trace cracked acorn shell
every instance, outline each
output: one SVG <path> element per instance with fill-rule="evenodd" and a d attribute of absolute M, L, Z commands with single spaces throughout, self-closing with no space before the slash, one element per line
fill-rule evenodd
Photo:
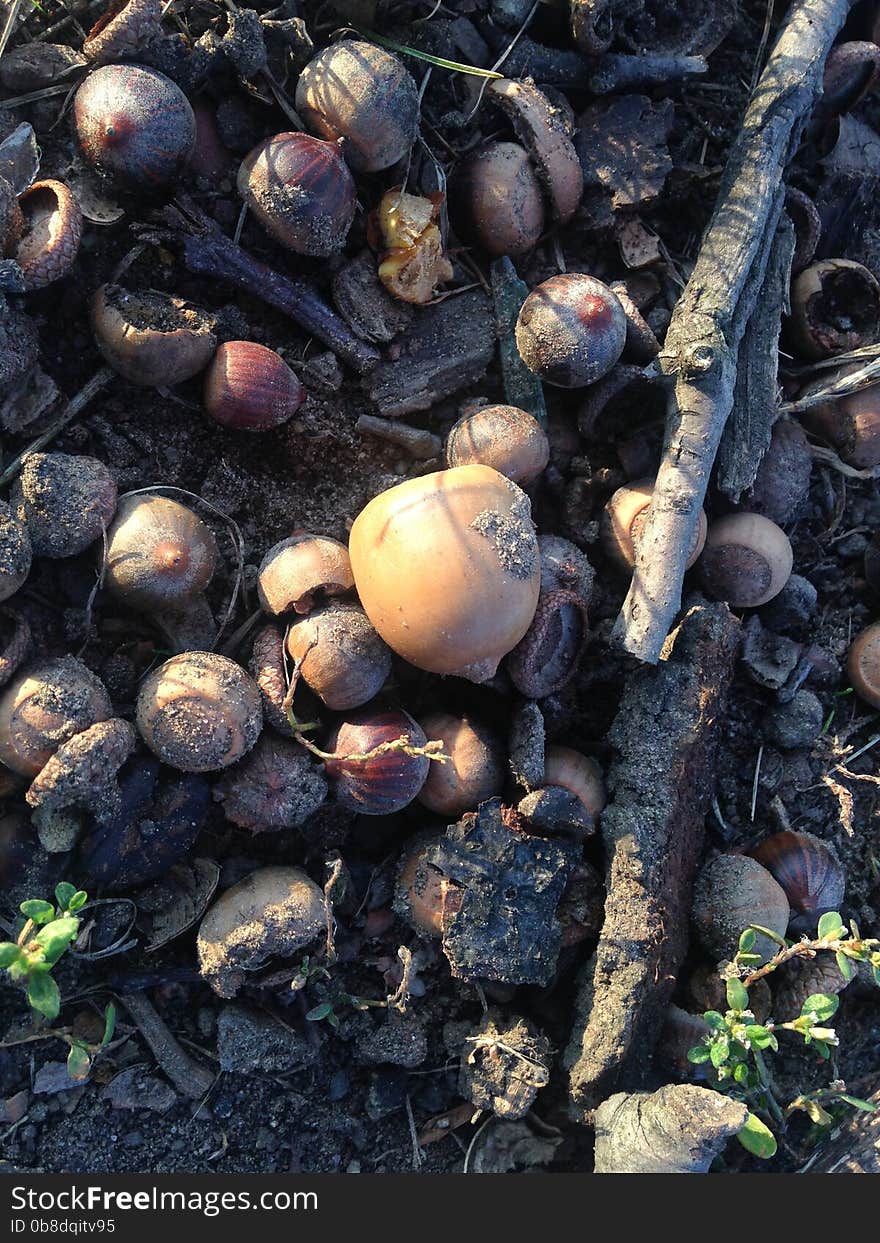
<path fill-rule="evenodd" d="M 300 73 L 294 105 L 310 129 L 328 141 L 340 141 L 341 152 L 348 165 L 357 172 L 374 172 L 389 168 L 407 155 L 416 137 L 419 118 L 419 97 L 415 82 L 401 60 L 390 52 L 371 43 L 346 38 L 330 45 L 313 58 Z"/>
<path fill-rule="evenodd" d="M 357 591 L 369 619 L 390 648 L 417 667 L 429 672 L 458 675 L 480 683 L 493 676 L 501 659 L 526 634 L 535 612 L 540 588 L 540 557 L 528 498 L 516 485 L 488 466 L 468 465 L 409 480 L 375 497 L 356 518 L 350 534 L 349 551 Z"/>
<path fill-rule="evenodd" d="M 259 689 L 247 673 L 232 660 L 213 652 L 186 652 L 172 658 L 151 673 L 143 682 L 136 704 L 136 723 L 146 744 L 160 760 L 183 772 L 199 773 L 225 768 L 246 754 L 255 744 L 262 728 L 262 707 Z"/>
<path fill-rule="evenodd" d="M 218 995 L 225 998 L 234 997 L 244 982 L 246 972 L 256 970 L 270 957 L 286 958 L 309 945 L 325 927 L 324 896 L 316 884 L 299 868 L 272 866 L 260 868 L 224 892 L 208 911 L 199 928 L 197 946 L 201 973 Z"/>
<path fill-rule="evenodd" d="M 113 714 L 111 701 L 101 681 L 78 658 L 69 655 L 43 662 L 24 671 L 6 686 L 0 696 L 0 762 L 19 775 L 35 777 L 64 742 L 97 723 L 108 720 Z"/>
<path fill-rule="evenodd" d="M 117 285 L 105 284 L 96 291 L 91 304 L 92 327 L 99 351 L 112 368 L 130 382 L 147 387 L 168 387 L 191 378 L 207 365 L 218 344 L 208 314 L 185 300 L 156 291 L 129 291 Z"/>

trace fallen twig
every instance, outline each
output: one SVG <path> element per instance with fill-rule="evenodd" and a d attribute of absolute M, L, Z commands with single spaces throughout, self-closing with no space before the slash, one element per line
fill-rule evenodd
<path fill-rule="evenodd" d="M 625 649 L 646 662 L 656 662 L 680 605 L 684 569 L 724 428 L 733 405 L 738 347 L 760 290 L 783 203 L 782 171 L 796 150 L 807 115 L 820 93 L 825 58 L 850 9 L 851 0 L 795 0 L 747 109 L 741 132 L 732 147 L 715 211 L 703 239 L 693 273 L 674 311 L 660 361 L 664 373 L 675 378 L 663 455 L 644 532 L 638 546 L 633 580 L 613 633 Z"/>
<path fill-rule="evenodd" d="M 193 1099 L 200 1099 L 207 1095 L 213 1085 L 215 1077 L 187 1054 L 167 1027 L 145 995 L 141 993 L 121 993 L 119 998 L 138 1028 L 163 1071 L 181 1094 Z"/>

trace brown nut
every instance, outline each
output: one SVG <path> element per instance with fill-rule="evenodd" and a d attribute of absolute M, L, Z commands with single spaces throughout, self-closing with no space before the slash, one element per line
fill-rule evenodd
<path fill-rule="evenodd" d="M 809 408 L 800 415 L 806 429 L 830 443 L 845 462 L 858 469 L 870 469 L 880 463 L 880 388 L 872 386 Z M 804 388 L 800 395 L 808 396 L 861 369 L 864 364 L 857 362 L 830 374 L 826 371 Z"/>
<path fill-rule="evenodd" d="M 581 273 L 568 273 L 553 277 L 541 284 L 529 294 L 520 310 L 515 327 L 516 345 L 525 365 L 547 383 L 564 388 L 585 387 L 599 380 L 610 371 L 621 355 L 626 341 L 626 316 L 615 294 L 602 282 Z"/>
<path fill-rule="evenodd" d="M 245 973 L 256 970 L 270 957 L 287 958 L 308 946 L 325 928 L 324 896 L 317 885 L 299 868 L 277 867 L 260 868 L 224 892 L 208 911 L 199 928 L 197 946 L 201 973 L 218 996 L 233 998 L 245 981 Z"/>
<path fill-rule="evenodd" d="M 26 292 L 40 289 L 67 275 L 77 258 L 81 239 L 83 218 L 80 208 L 67 186 L 56 180 L 44 180 L 33 183 L 19 199 L 24 228 L 14 252 L 14 257 L 22 271 Z"/>
<path fill-rule="evenodd" d="M 692 912 L 693 921 L 703 947 L 717 959 L 732 959 L 736 952 L 742 932 L 751 925 L 759 925 L 783 936 L 789 924 L 790 908 L 784 890 L 767 870 L 755 860 L 743 855 L 719 855 L 706 864 L 698 874 L 695 885 Z M 764 959 L 771 957 L 778 947 L 769 937 L 758 934 L 753 951 Z"/>
<path fill-rule="evenodd" d="M 217 558 L 216 543 L 210 530 L 192 510 L 176 501 L 158 495 L 140 494 L 123 498 L 108 533 L 105 579 L 107 588 L 131 607 L 155 610 L 178 607 L 194 599 L 207 585 L 213 574 Z"/>
<path fill-rule="evenodd" d="M 24 671 L 6 686 L 0 696 L 0 761 L 17 774 L 33 777 L 37 775 L 60 746 L 75 735 L 112 716 L 112 705 L 103 684 L 80 660 L 72 655 L 43 662 Z"/>
<path fill-rule="evenodd" d="M 304 615 L 323 602 L 350 592 L 354 587 L 354 578 L 348 551 L 343 544 L 329 537 L 301 532 L 280 541 L 267 551 L 260 566 L 257 585 L 259 602 L 264 611 L 273 616 L 279 616 L 292 611 Z"/>
<path fill-rule="evenodd" d="M 549 461 L 549 443 L 546 433 L 534 417 L 518 407 L 506 405 L 489 405 L 462 417 L 454 424 L 447 437 L 445 451 L 449 467 L 482 464 L 491 467 L 515 482 L 523 484 L 532 482 L 543 472 Z"/>
<path fill-rule="evenodd" d="M 862 631 L 851 644 L 847 659 L 847 669 L 852 686 L 861 699 L 875 709 L 880 710 L 880 623 L 874 623 Z"/>
<path fill-rule="evenodd" d="M 117 285 L 108 284 L 100 287 L 94 296 L 91 307 L 92 326 L 99 350 L 111 367 L 126 379 L 139 385 L 168 387 L 189 379 L 205 367 L 216 349 L 217 342 L 207 313 L 184 300 L 154 291 L 129 292 Z"/>
<path fill-rule="evenodd" d="M 738 508 L 749 512 L 761 514 L 778 524 L 790 522 L 796 517 L 808 496 L 812 463 L 812 456 L 806 435 L 799 423 L 783 418 L 774 425 L 769 446 L 761 461 L 753 484 L 739 501 Z"/>
<path fill-rule="evenodd" d="M 544 232 L 544 211 L 542 190 L 527 152 L 518 144 L 510 142 L 490 142 L 471 153 L 457 168 L 451 185 L 450 205 L 453 210 L 456 228 L 464 240 L 477 242 L 489 255 L 523 255 L 535 246 Z"/>
<path fill-rule="evenodd" d="M 764 866 L 782 887 L 793 911 L 805 915 L 838 910 L 844 898 L 846 880 L 844 871 L 836 855 L 827 844 L 811 834 L 791 831 L 782 831 L 768 837 L 749 853 Z"/>
<path fill-rule="evenodd" d="M 34 555 L 61 558 L 77 555 L 98 539 L 113 519 L 117 502 L 117 485 L 106 466 L 96 458 L 55 453 L 30 453 L 24 457 L 21 473 L 13 489 L 12 497 L 19 519 L 27 524 Z"/>
<path fill-rule="evenodd" d="M 562 224 L 571 220 L 580 202 L 583 192 L 583 170 L 575 148 L 560 117 L 559 108 L 554 108 L 547 96 L 529 80 L 518 81 L 503 79 L 491 81 L 485 93 L 486 100 L 496 104 L 509 119 L 520 142 L 531 157 L 535 171 L 546 192 L 554 220 Z"/>
<path fill-rule="evenodd" d="M 287 132 L 276 135 L 259 144 L 242 162 L 237 179 L 239 193 L 261 225 L 282 245 L 298 254 L 325 258 L 343 246 L 354 217 L 356 206 L 356 192 L 353 180 L 335 144 L 300 133 Z"/>
<path fill-rule="evenodd" d="M 265 719 L 277 731 L 287 736 L 292 736 L 293 731 L 286 713 L 286 700 L 288 689 L 288 680 L 285 664 L 284 636 L 279 626 L 269 623 L 259 630 L 254 638 L 250 670 L 260 690 Z"/>
<path fill-rule="evenodd" d="M 605 506 L 602 517 L 601 532 L 603 545 L 607 554 L 622 571 L 631 572 L 635 564 L 635 543 L 640 538 L 646 522 L 653 493 L 654 479 L 638 479 L 617 489 Z M 685 569 L 693 566 L 702 552 L 706 541 L 708 526 L 705 512 L 701 510 L 692 548 L 687 559 Z"/>
<path fill-rule="evenodd" d="M 107 10 L 89 30 L 83 43 L 83 52 L 89 61 L 98 64 L 105 64 L 132 56 L 161 32 L 161 9 L 160 0 L 113 0 Z"/>
<path fill-rule="evenodd" d="M 455 900 L 456 889 L 444 875 L 427 863 L 426 857 L 430 849 L 441 840 L 441 836 L 422 834 L 404 850 L 399 866 L 394 905 L 395 912 L 419 933 L 428 937 L 442 936 L 444 912 L 458 904 Z"/>
<path fill-rule="evenodd" d="M 296 109 L 312 131 L 331 141 L 340 140 L 342 155 L 351 168 L 358 172 L 373 172 L 385 169 L 406 157 L 415 141 L 419 119 L 419 97 L 415 82 L 400 59 L 375 44 L 344 38 L 324 49 L 304 67 L 298 81 L 295 99 Z"/>
<path fill-rule="evenodd" d="M 161 761 L 184 772 L 205 772 L 227 767 L 247 753 L 255 744 L 262 726 L 262 710 L 259 689 L 242 668 L 230 659 L 213 652 L 187 652 L 171 658 L 148 676 L 143 683 L 136 703 L 136 723 L 146 744 Z"/>
<path fill-rule="evenodd" d="M 607 801 L 607 796 L 602 771 L 596 761 L 569 747 L 553 744 L 545 747 L 544 782 L 545 786 L 558 786 L 567 790 L 578 798 L 593 820 L 597 820 Z"/>
<path fill-rule="evenodd" d="M 726 601 L 732 608 L 755 608 L 770 601 L 782 590 L 792 571 L 793 559 L 791 544 L 784 532 L 773 522 L 759 514 L 740 513 L 723 516 L 709 526 L 705 547 L 696 566 L 702 585 L 715 598 Z"/>
<path fill-rule="evenodd" d="M 334 730 L 328 746 L 334 757 L 325 761 L 326 773 L 338 802 L 348 809 L 364 815 L 389 815 L 401 810 L 416 798 L 425 782 L 431 761 L 423 754 L 409 754 L 404 750 L 376 750 L 401 738 L 412 748 L 424 748 L 427 740 L 419 725 L 403 710 L 381 711 L 365 709 L 346 718 Z"/>
<path fill-rule="evenodd" d="M 455 674 L 480 682 L 492 677 L 500 660 L 525 635 L 534 615 L 540 587 L 539 553 L 527 496 L 514 484 L 487 466 L 473 464 L 409 480 L 377 496 L 357 517 L 351 531 L 349 548 L 356 587 L 368 617 L 387 644 L 412 664 L 429 672 Z"/>
<path fill-rule="evenodd" d="M 319 766 L 303 746 L 286 739 L 280 739 L 265 731 L 249 754 L 239 763 L 227 771 L 213 787 L 213 796 L 222 806 L 223 813 L 228 820 L 255 833 L 267 832 L 299 827 L 313 815 L 327 798 L 327 785 Z"/>
<path fill-rule="evenodd" d="M 824 359 L 874 343 L 880 335 L 880 285 L 870 271 L 861 264 L 845 259 L 825 259 L 812 264 L 797 276 L 791 285 L 791 314 L 785 326 L 785 339 L 793 352 L 809 359 Z"/>
<path fill-rule="evenodd" d="M 205 376 L 204 399 L 205 410 L 221 425 L 235 430 L 256 431 L 272 429 L 281 425 L 292 417 L 305 399 L 305 389 L 295 374 L 275 351 L 250 341 L 232 341 L 221 344 L 209 365 Z"/>
<path fill-rule="evenodd" d="M 378 694 L 391 672 L 392 652 L 379 636 L 360 606 L 352 603 L 332 603 L 295 620 L 288 630 L 286 642 L 287 651 L 305 682 L 332 711 L 345 711 L 365 705 Z"/>
<path fill-rule="evenodd" d="M 16 592 L 25 582 L 30 571 L 32 560 L 32 546 L 26 522 L 6 502 L 0 501 L 0 600 L 6 600 Z"/>
<path fill-rule="evenodd" d="M 481 801 L 502 794 L 506 775 L 505 752 L 500 740 L 487 726 L 470 718 L 437 711 L 423 718 L 420 723 L 426 738 L 443 742 L 443 751 L 451 758 L 443 763 L 431 763 L 427 778 L 418 796 L 418 801 L 435 814 L 455 817 L 477 808 Z"/>
<path fill-rule="evenodd" d="M 0 687 L 5 686 L 30 654 L 32 643 L 32 632 L 26 617 L 17 609 L 11 606 L 0 607 Z"/>

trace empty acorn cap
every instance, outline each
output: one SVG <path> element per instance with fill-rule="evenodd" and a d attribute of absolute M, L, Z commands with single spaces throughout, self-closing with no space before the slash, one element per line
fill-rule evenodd
<path fill-rule="evenodd" d="M 316 884 L 300 869 L 288 867 L 267 867 L 259 869 L 223 893 L 206 914 L 199 929 L 197 946 L 201 973 L 218 995 L 228 998 L 234 997 L 244 982 L 246 972 L 256 970 L 270 957 L 286 958 L 309 945 L 325 928 L 324 896 Z"/>
<path fill-rule="evenodd" d="M 547 192 L 554 218 L 564 224 L 572 218 L 579 204 L 583 191 L 583 174 L 581 165 L 573 144 L 565 130 L 563 119 L 547 98 L 532 82 L 502 79 L 490 82 L 485 98 L 494 101 L 510 120 L 519 139 L 534 161 L 535 169 Z"/>
<path fill-rule="evenodd" d="M 68 187 L 58 180 L 44 180 L 33 183 L 18 200 L 24 219 L 24 230 L 15 250 L 14 257 L 23 273 L 26 292 L 40 289 L 69 273 L 78 255 L 82 231 L 82 212 Z"/>

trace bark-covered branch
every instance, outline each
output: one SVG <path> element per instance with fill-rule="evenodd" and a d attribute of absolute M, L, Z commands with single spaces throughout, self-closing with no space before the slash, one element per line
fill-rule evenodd
<path fill-rule="evenodd" d="M 805 122 L 821 90 L 824 62 L 853 0 L 795 0 L 749 104 L 741 130 L 731 150 L 714 214 L 706 231 L 691 278 L 675 310 L 660 359 L 663 372 L 675 378 L 663 455 L 649 514 L 639 546 L 632 583 L 614 631 L 624 648 L 646 662 L 656 662 L 680 605 L 684 567 L 725 425 L 733 405 L 739 344 L 760 292 L 783 203 L 783 170 L 797 149 Z"/>

